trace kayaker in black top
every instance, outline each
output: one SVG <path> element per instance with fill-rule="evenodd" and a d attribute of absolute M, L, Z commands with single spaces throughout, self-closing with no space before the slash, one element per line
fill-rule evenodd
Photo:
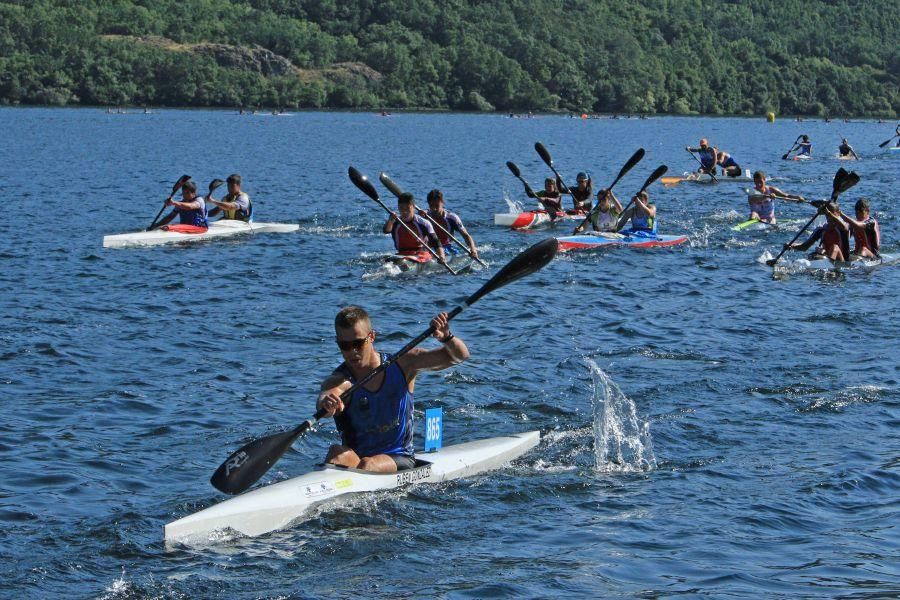
<path fill-rule="evenodd" d="M 236 220 L 247 222 L 251 222 L 253 214 L 252 205 L 249 196 L 245 192 L 241 191 L 242 180 L 240 174 L 231 174 L 226 180 L 228 187 L 228 193 L 220 202 L 210 198 L 209 202 L 214 205 L 213 209 L 209 211 L 209 217 L 216 217 L 221 211 L 222 215 L 221 219 Z"/>
<path fill-rule="evenodd" d="M 847 138 L 842 138 L 841 143 L 838 148 L 840 157 L 852 156 L 855 160 L 860 158 L 858 156 L 853 149 L 849 144 Z"/>
<path fill-rule="evenodd" d="M 592 180 L 585 172 L 579 172 L 576 177 L 577 187 L 569 190 L 573 200 L 573 211 L 577 212 L 582 211 L 587 212 L 591 210 L 593 193 Z"/>
<path fill-rule="evenodd" d="M 561 197 L 557 187 L 556 181 L 552 178 L 546 178 L 545 181 L 544 189 L 535 193 L 526 187 L 526 193 L 529 197 L 537 199 L 548 213 L 552 219 L 555 219 L 562 210 Z"/>

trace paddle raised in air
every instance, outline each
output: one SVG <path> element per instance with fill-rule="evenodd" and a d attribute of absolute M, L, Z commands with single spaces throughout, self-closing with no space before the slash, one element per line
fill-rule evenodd
<path fill-rule="evenodd" d="M 833 180 L 833 188 L 831 196 L 832 201 L 836 200 L 838 196 L 858 183 L 860 179 L 858 175 L 854 172 L 849 173 L 841 167 L 836 173 Z M 817 208 L 817 212 L 800 230 L 789 243 L 784 246 L 779 254 L 774 258 L 766 261 L 766 265 L 774 267 L 778 261 L 823 211 L 826 203 L 822 201 L 811 201 L 810 204 Z"/>
<path fill-rule="evenodd" d="M 171 193 L 166 200 L 164 200 L 162 207 L 146 231 L 150 231 L 154 229 L 158 220 L 164 211 L 168 202 L 172 200 L 175 195 L 181 188 L 191 177 L 188 175 L 182 175 L 173 186 Z"/>
<path fill-rule="evenodd" d="M 416 207 L 416 211 L 430 222 L 467 253 L 474 260 L 486 268 L 488 266 L 470 251 L 468 245 L 464 244 L 449 231 L 445 228 L 426 211 Z M 382 184 L 398 198 L 404 193 L 401 187 L 382 171 L 378 177 Z"/>
<path fill-rule="evenodd" d="M 645 154 L 645 150 L 643 148 L 639 148 L 630 158 L 620 170 L 617 176 L 611 184 L 607 187 L 607 191 L 611 191 L 624 175 L 628 172 L 637 164 L 641 161 Z M 573 232 L 573 235 L 578 233 L 585 228 L 588 223 L 593 217 L 596 211 L 599 211 L 599 200 L 597 204 L 581 223 L 577 226 Z"/>
<path fill-rule="evenodd" d="M 320 410 L 311 418 L 289 431 L 269 435 L 249 443 L 235 452 L 216 470 L 210 481 L 215 488 L 225 493 L 234 494 L 242 492 L 259 480 L 290 447 L 298 437 L 307 431 L 325 414 Z M 487 294 L 539 270 L 550 262 L 558 252 L 558 241 L 554 238 L 548 238 L 527 249 L 514 258 L 480 288 L 448 313 L 449 321 Z M 346 402 L 357 389 L 369 381 L 434 333 L 434 328 L 430 327 L 389 357 L 340 396 Z"/>
<path fill-rule="evenodd" d="M 439 257 L 435 250 L 428 245 L 427 241 L 418 236 L 397 214 L 381 201 L 377 192 L 368 178 L 352 166 L 348 170 L 349 177 L 356 187 L 381 206 L 386 211 L 393 216 L 401 226 L 421 244 L 435 259 L 440 264 L 449 272 L 455 276 L 458 273 Z"/>

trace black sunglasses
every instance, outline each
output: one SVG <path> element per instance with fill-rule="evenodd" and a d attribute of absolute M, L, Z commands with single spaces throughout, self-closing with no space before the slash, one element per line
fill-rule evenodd
<path fill-rule="evenodd" d="M 335 340 L 341 351 L 360 350 L 369 340 L 372 332 L 370 331 L 365 337 L 351 340 Z"/>

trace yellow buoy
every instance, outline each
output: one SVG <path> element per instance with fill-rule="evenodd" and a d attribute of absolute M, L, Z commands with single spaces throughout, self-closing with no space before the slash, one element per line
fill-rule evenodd
<path fill-rule="evenodd" d="M 766 114 L 766 118 L 767 122 L 772 123 L 775 121 L 775 113 L 773 112 L 769 112 Z"/>

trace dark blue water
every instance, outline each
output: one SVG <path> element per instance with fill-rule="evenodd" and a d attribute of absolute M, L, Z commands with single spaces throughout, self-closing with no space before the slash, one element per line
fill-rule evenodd
<path fill-rule="evenodd" d="M 663 232 L 689 234 L 689 246 L 643 251 L 623 249 L 563 256 L 539 273 L 490 295 L 458 319 L 453 330 L 468 343 L 474 357 L 459 368 L 419 378 L 417 402 L 445 407 L 445 444 L 539 428 L 546 441 L 510 468 L 472 479 L 353 499 L 285 532 L 201 548 L 165 548 L 162 525 L 222 499 L 206 480 L 228 453 L 258 435 L 293 426 L 311 413 L 319 381 L 340 361 L 330 324 L 338 307 L 359 302 L 373 313 L 381 349 L 394 350 L 425 328 L 430 317 L 467 296 L 510 258 L 549 233 L 515 233 L 491 226 L 493 213 L 505 211 L 504 194 L 521 199 L 521 187 L 503 165 L 513 159 L 535 186 L 549 172 L 532 148 L 544 141 L 567 181 L 585 169 L 603 186 L 639 145 L 648 155 L 617 187 L 625 199 L 660 162 L 677 173 L 694 167 L 683 146 L 706 135 L 752 169 L 766 169 L 784 190 L 823 198 L 839 165 L 854 167 L 863 179 L 842 204 L 870 197 L 889 252 L 899 251 L 895 198 L 900 156 L 877 149 L 893 125 L 724 119 L 578 120 L 553 116 L 521 121 L 497 116 L 325 114 L 255 117 L 201 111 L 114 115 L 95 110 L 3 109 L 0 120 L 6 138 L 0 187 L 6 206 L 0 251 L 0 597 L 178 598 L 671 596 L 750 597 L 884 597 L 900 594 L 900 394 L 898 390 L 898 266 L 864 271 L 793 272 L 778 278 L 759 259 L 778 250 L 793 232 L 734 233 L 728 229 L 747 213 L 738 185 L 654 187 Z M 379 232 L 384 216 L 345 176 L 350 163 L 374 178 L 383 169 L 420 198 L 437 186 L 468 225 L 491 268 L 467 275 L 391 276 L 379 270 L 377 258 L 390 244 Z M 300 232 L 180 247 L 104 251 L 102 236 L 147 226 L 174 181 L 184 172 L 205 183 L 240 171 L 262 221 L 300 222 Z M 632 401 L 653 461 L 597 461 L 601 399 L 625 408 Z M 330 422 L 304 438 L 264 479 L 269 482 L 308 471 L 338 437 Z M 779 160 L 799 133 L 811 134 L 819 159 L 799 164 Z M 832 159 L 841 136 L 847 136 L 865 160 L 848 164 Z M 809 207 L 787 205 L 780 215 L 808 219 Z M 590 372 L 589 357 L 610 379 Z"/>

